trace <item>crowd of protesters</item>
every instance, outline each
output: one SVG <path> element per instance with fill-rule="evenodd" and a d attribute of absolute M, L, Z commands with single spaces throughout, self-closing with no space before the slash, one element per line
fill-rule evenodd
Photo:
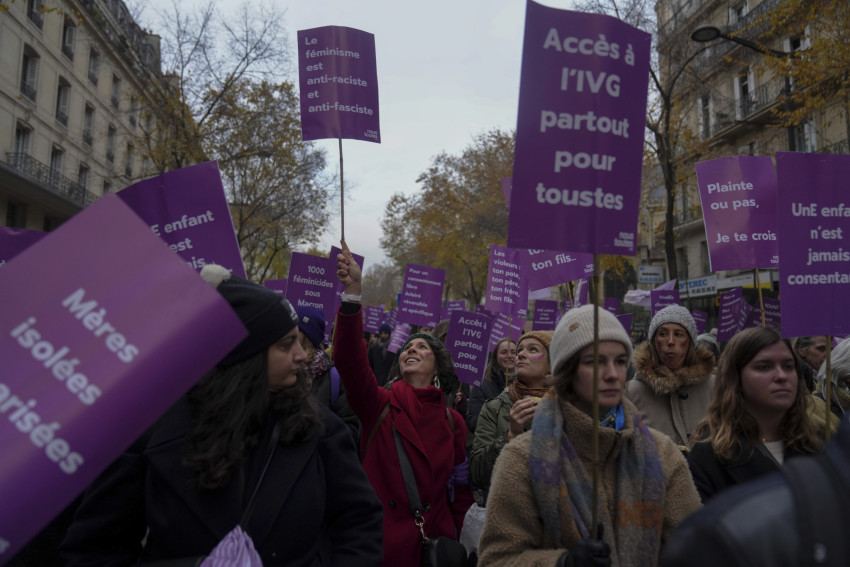
<path fill-rule="evenodd" d="M 722 346 L 713 332 L 699 335 L 692 314 L 682 306 L 668 306 L 652 316 L 644 342 L 635 346 L 616 316 L 590 305 L 566 311 L 554 332 L 532 331 L 496 342 L 480 387 L 461 387 L 445 342 L 447 323 L 412 333 L 394 354 L 388 349 L 392 327 L 385 323 L 371 342 L 363 327 L 360 270 L 344 244 L 336 275 L 344 288 L 331 346 L 324 342 L 327 320 L 318 308 L 294 308 L 281 296 L 213 265 L 201 273 L 225 297 L 250 333 L 88 487 L 80 499 L 15 558 L 10 565 L 207 565 L 479 565 L 605 566 L 753 564 L 848 564 L 850 545 L 845 537 L 850 494 L 850 340 L 837 344 L 827 365 L 827 336 L 799 337 L 794 344 L 767 327 L 743 330 Z M 462 533 L 474 533 L 472 546 L 459 544 Z M 824 501 L 819 513 L 810 499 Z"/>

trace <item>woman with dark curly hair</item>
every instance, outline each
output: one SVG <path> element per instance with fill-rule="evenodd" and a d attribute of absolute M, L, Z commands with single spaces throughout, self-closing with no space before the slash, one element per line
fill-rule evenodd
<path fill-rule="evenodd" d="M 808 391 L 800 376 L 800 361 L 792 349 L 790 342 L 773 329 L 758 327 L 744 330 L 730 340 L 719 360 L 717 380 L 705 419 L 699 424 L 688 460 L 695 483 L 703 502 L 730 486 L 751 480 L 780 468 L 785 459 L 821 452 L 823 445 L 822 440 L 807 414 Z"/>
<path fill-rule="evenodd" d="M 298 340 L 297 315 L 289 303 L 274 292 L 230 274 L 225 268 L 207 265 L 201 273 L 231 304 L 250 334 L 228 354 L 90 486 L 61 547 L 67 564 L 108 566 L 131 565 L 207 555 L 240 524 L 264 565 L 378 565 L 381 560 L 381 507 L 361 467 L 349 429 L 329 409 L 316 403 L 309 394 L 304 352 Z"/>
<path fill-rule="evenodd" d="M 338 315 L 334 340 L 335 362 L 347 390 L 349 403 L 362 424 L 361 453 L 364 468 L 384 507 L 384 565 L 416 566 L 420 564 L 423 534 L 429 538 L 446 537 L 457 540 L 467 511 L 473 501 L 468 479 L 466 452 L 467 430 L 462 416 L 446 406 L 446 396 L 453 394 L 457 380 L 450 355 L 442 343 L 432 335 L 417 333 L 408 337 L 389 374 L 391 381 L 388 389 L 380 387 L 368 363 L 360 301 L 362 273 L 344 243 L 343 254 L 338 255 L 338 279 L 345 287 Z M 400 450 L 407 454 L 424 511 L 422 533 L 412 513 L 400 463 Z"/>

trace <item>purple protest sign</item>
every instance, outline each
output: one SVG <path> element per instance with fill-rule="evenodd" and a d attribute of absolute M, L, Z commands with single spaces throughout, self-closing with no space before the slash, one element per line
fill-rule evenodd
<path fill-rule="evenodd" d="M 850 282 L 850 247 L 843 240 L 850 232 L 850 209 L 847 205 L 847 181 L 850 177 L 850 155 L 807 154 L 792 152 L 780 152 L 776 154 L 779 184 L 777 196 L 780 268 L 780 289 L 782 300 L 782 336 L 840 335 L 850 332 L 850 302 L 846 300 Z"/>
<path fill-rule="evenodd" d="M 133 184 L 116 194 L 148 224 L 153 232 L 159 236 L 192 267 L 199 271 L 207 264 L 214 263 L 225 267 L 235 274 L 245 278 L 245 271 L 217 164 L 213 161 L 176 170 Z"/>
<path fill-rule="evenodd" d="M 738 332 L 741 308 L 743 301 L 743 289 L 739 287 L 721 294 L 719 300 L 718 330 L 717 337 L 718 342 L 723 343 L 729 340 Z"/>
<path fill-rule="evenodd" d="M 509 336 L 515 341 L 519 339 L 523 332 L 525 322 L 524 318 L 512 317 L 504 313 L 498 313 L 494 315 L 492 326 L 492 332 L 489 347 L 491 351 L 495 347 L 498 341 Z"/>
<path fill-rule="evenodd" d="M 671 290 L 661 290 L 655 289 L 650 291 L 651 305 L 651 316 L 654 317 L 657 312 L 669 305 L 680 305 L 680 299 L 679 292 L 677 289 Z"/>
<path fill-rule="evenodd" d="M 0 226 L 0 268 L 4 267 L 7 262 L 49 233 L 31 230 Z"/>
<path fill-rule="evenodd" d="M 546 7 L 527 1 L 508 237 L 509 248 L 537 248 L 624 255 L 635 255 L 643 150 L 647 87 L 651 36 L 612 17 Z"/>
<path fill-rule="evenodd" d="M 536 290 L 565 283 L 593 274 L 593 265 L 594 261 L 593 254 L 565 252 L 547 250 L 523 249 L 521 253 L 529 290 Z"/>
<path fill-rule="evenodd" d="M 398 309 L 392 308 L 386 315 L 385 321 L 391 326 L 395 327 L 398 317 Z"/>
<path fill-rule="evenodd" d="M 516 314 L 522 309 L 527 309 L 527 294 L 528 290 L 522 265 L 522 252 L 496 245 L 491 245 L 490 250 L 487 286 L 484 305 L 492 313 L 511 313 Z"/>
<path fill-rule="evenodd" d="M 382 313 L 380 308 L 376 306 L 365 306 L 364 311 L 365 316 L 364 323 L 364 331 L 372 333 L 378 333 L 380 325 L 381 325 Z"/>
<path fill-rule="evenodd" d="M 411 333 L 411 326 L 407 323 L 398 323 L 394 325 L 387 348 L 389 352 L 395 353 L 404 346 L 404 344 L 407 338 Z"/>
<path fill-rule="evenodd" d="M 765 318 L 765 326 L 772 328 L 781 333 L 780 300 L 776 298 L 765 297 L 761 300 L 764 304 Z M 762 310 L 759 304 L 756 303 L 749 314 L 746 322 L 742 328 L 762 327 Z"/>
<path fill-rule="evenodd" d="M 633 318 L 633 313 L 628 313 L 624 314 L 617 314 L 616 316 L 618 320 L 623 326 L 627 333 L 631 335 L 632 324 Z"/>
<path fill-rule="evenodd" d="M 712 271 L 775 267 L 779 264 L 776 219 L 776 197 L 777 179 L 771 156 L 732 156 L 696 163 L 696 170 Z"/>
<path fill-rule="evenodd" d="M 326 26 L 297 32 L 302 139 L 306 141 L 327 138 L 346 138 L 380 143 L 380 130 L 375 40 L 373 34 L 352 28 L 337 26 Z"/>
<path fill-rule="evenodd" d="M 618 314 L 621 302 L 621 300 L 617 298 L 612 298 L 608 297 L 610 298 L 605 298 L 603 308 L 611 313 L 615 315 Z"/>
<path fill-rule="evenodd" d="M 288 279 L 277 279 L 273 280 L 265 280 L 264 286 L 286 297 L 287 283 L 288 285 Z"/>
<path fill-rule="evenodd" d="M 178 257 L 116 195 L 106 195 L 11 260 L 0 272 L 0 294 L 8 299 L 0 313 L 0 375 L 0 445 L 4 454 L 0 462 L 0 556 L 9 559 L 78 494 L 180 396 L 247 334 L 243 326 L 225 300 Z"/>
<path fill-rule="evenodd" d="M 558 318 L 558 302 L 553 300 L 537 300 L 534 305 L 534 317 L 532 325 L 532 330 L 549 331 L 554 331 Z"/>
<path fill-rule="evenodd" d="M 294 307 L 314 307 L 323 311 L 327 323 L 325 331 L 325 341 L 330 337 L 332 323 L 335 319 L 335 297 L 337 280 L 336 276 L 337 260 L 303 253 L 293 252 L 290 263 L 286 297 Z"/>
<path fill-rule="evenodd" d="M 692 310 L 691 314 L 694 320 L 697 332 L 697 334 L 704 334 L 706 326 L 708 317 L 708 313 L 704 311 L 696 310 Z"/>
<path fill-rule="evenodd" d="M 446 341 L 446 346 L 452 356 L 455 371 L 460 381 L 475 386 L 480 386 L 488 360 L 488 355 L 492 324 L 492 320 L 489 316 L 456 310 L 451 313 Z"/>
<path fill-rule="evenodd" d="M 449 313 L 450 314 L 456 311 L 462 311 L 466 310 L 466 301 L 462 299 L 460 300 L 451 300 L 446 302 L 446 307 Z"/>
<path fill-rule="evenodd" d="M 406 270 L 401 297 L 399 303 L 398 317 L 399 321 L 421 326 L 433 327 L 437 325 L 439 319 L 443 286 L 445 278 L 445 271 L 440 269 L 420 265 L 408 264 Z"/>
<path fill-rule="evenodd" d="M 737 331 L 738 332 L 745 328 L 747 322 L 753 310 L 753 306 L 745 301 L 742 301 L 740 310 L 739 315 Z"/>

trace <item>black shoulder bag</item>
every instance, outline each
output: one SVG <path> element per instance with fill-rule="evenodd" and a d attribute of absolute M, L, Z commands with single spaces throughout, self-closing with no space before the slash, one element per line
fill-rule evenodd
<path fill-rule="evenodd" d="M 422 506 L 415 478 L 414 472 L 399 435 L 394 425 L 393 432 L 395 443 L 399 458 L 401 470 L 409 502 L 410 509 L 416 525 L 419 529 L 422 539 L 421 567 L 465 567 L 467 563 L 467 555 L 465 547 L 460 542 L 445 536 L 430 538 L 425 535 L 424 526 L 424 518 L 422 514 Z"/>

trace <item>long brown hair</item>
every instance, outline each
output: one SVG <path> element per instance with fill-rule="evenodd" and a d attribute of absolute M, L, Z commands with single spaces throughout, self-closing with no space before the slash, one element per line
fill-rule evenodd
<path fill-rule="evenodd" d="M 511 337 L 505 337 L 498 341 L 493 350 L 489 361 L 485 369 L 484 375 L 484 379 L 493 381 L 492 374 L 494 367 L 500 369 L 503 373 L 507 382 L 507 369 L 501 367 L 501 366 L 498 362 L 498 352 L 502 343 L 509 342 L 516 345 L 516 343 Z"/>
<path fill-rule="evenodd" d="M 763 349 L 780 342 L 786 345 L 794 359 L 796 373 L 798 378 L 796 397 L 793 405 L 787 411 L 781 423 L 782 437 L 786 448 L 802 453 L 815 453 L 821 450 L 822 444 L 807 414 L 807 390 L 801 372 L 801 361 L 787 339 L 783 339 L 779 333 L 769 328 L 757 327 L 741 331 L 730 340 L 720 358 L 717 377 L 712 398 L 706 416 L 696 429 L 694 441 L 710 441 L 715 454 L 723 460 L 732 460 L 740 456 L 743 450 L 741 439 L 748 439 L 754 448 L 759 441 L 759 425 L 746 409 L 741 385 L 741 371 Z"/>

